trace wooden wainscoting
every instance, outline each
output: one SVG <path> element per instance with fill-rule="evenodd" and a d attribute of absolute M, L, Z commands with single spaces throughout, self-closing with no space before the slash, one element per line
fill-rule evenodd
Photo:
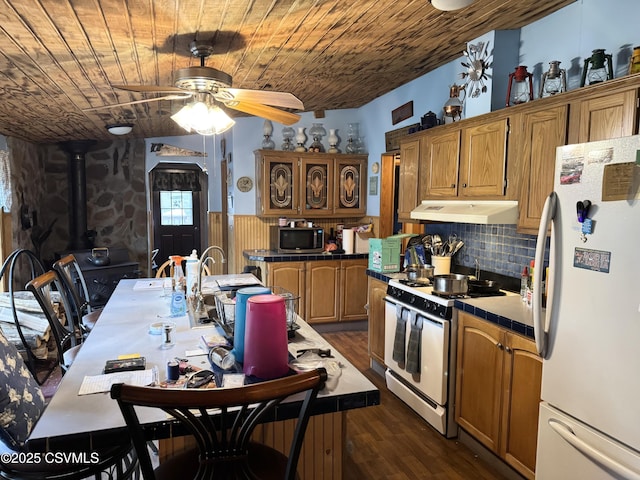
<path fill-rule="evenodd" d="M 239 273 L 248 262 L 243 256 L 243 250 L 262 249 L 269 249 L 269 225 L 277 225 L 278 218 L 261 218 L 254 215 L 235 215 L 233 218 L 233 235 L 229 238 L 233 238 L 232 245 L 229 251 L 229 257 L 233 258 L 229 265 L 229 273 Z M 368 216 L 363 218 L 325 219 L 313 219 L 314 224 L 325 229 L 327 237 L 331 228 L 335 229 L 336 224 L 355 225 L 364 224 L 370 222 L 374 225 L 373 230 L 374 236 L 378 236 L 379 228 L 379 217 L 374 217 Z"/>
<path fill-rule="evenodd" d="M 202 247 L 203 252 L 208 246 L 215 245 L 219 246 L 224 250 L 227 264 L 221 263 L 218 255 L 212 253 L 213 257 L 217 262 L 212 266 L 210 262 L 208 265 L 211 270 L 211 274 L 214 275 L 225 274 L 233 271 L 231 269 L 229 264 L 231 255 L 227 244 L 225 232 L 228 227 L 223 224 L 223 214 L 220 212 L 210 212 L 208 214 L 208 245 Z"/>
<path fill-rule="evenodd" d="M 346 412 L 337 412 L 310 417 L 301 452 L 298 467 L 301 480 L 342 480 Z M 259 425 L 254 433 L 253 438 L 257 441 L 270 446 L 287 455 L 288 450 L 295 427 L 295 419 Z M 166 439 L 159 441 L 160 462 L 169 457 L 195 446 L 195 442 L 192 436 L 183 436 Z"/>

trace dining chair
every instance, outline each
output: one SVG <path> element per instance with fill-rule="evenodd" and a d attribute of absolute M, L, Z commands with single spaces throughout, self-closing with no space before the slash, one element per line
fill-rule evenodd
<path fill-rule="evenodd" d="M 0 444 L 3 448 L 0 463 L 0 478 L 12 480 L 78 480 L 92 477 L 97 480 L 103 478 L 116 478 L 120 479 L 135 478 L 138 473 L 137 454 L 128 440 L 103 448 L 92 448 L 90 452 L 84 452 L 91 461 L 66 463 L 46 461 L 45 452 L 39 452 L 25 446 L 33 429 L 45 408 L 45 400 L 41 390 L 35 379 L 28 369 L 16 347 L 8 341 L 0 330 L 0 361 L 4 367 L 0 371 Z M 78 456 L 81 452 L 76 449 L 72 453 Z"/>
<path fill-rule="evenodd" d="M 27 290 L 32 292 L 48 321 L 57 351 L 57 358 L 63 373 L 68 370 L 81 346 L 78 342 L 77 332 L 68 312 L 72 312 L 71 306 L 59 276 L 55 271 L 50 270 L 29 281 L 26 286 Z M 63 312 L 55 307 L 55 303 L 62 304 Z"/>
<path fill-rule="evenodd" d="M 324 367 L 277 379 L 234 388 L 192 389 L 162 389 L 151 387 L 141 387 L 124 384 L 114 384 L 111 389 L 111 397 L 117 401 L 129 430 L 140 464 L 144 480 L 181 478 L 188 479 L 266 479 L 291 480 L 297 477 L 297 465 L 312 405 L 327 379 L 327 373 Z M 154 470 L 148 453 L 145 435 L 134 406 L 140 406 L 160 408 L 181 423 L 195 438 L 197 446 L 166 459 Z M 259 423 L 274 420 L 275 409 L 286 398 L 301 392 L 305 393 L 303 400 L 296 399 L 286 406 L 295 409 L 297 416 L 296 426 L 286 455 L 270 447 L 252 440 L 252 433 Z"/>
<path fill-rule="evenodd" d="M 173 263 L 171 260 L 167 260 L 159 267 L 156 273 L 155 278 L 164 278 L 169 277 L 170 279 L 173 275 Z M 203 274 L 208 276 L 211 275 L 209 267 L 205 264 L 203 267 Z"/>
<path fill-rule="evenodd" d="M 92 330 L 101 313 L 101 310 L 92 308 L 90 304 L 90 298 L 89 293 L 83 273 L 77 260 L 73 254 L 68 254 L 53 263 L 53 268 L 58 274 L 68 295 L 73 311 L 74 320 L 77 326 L 86 334 Z"/>

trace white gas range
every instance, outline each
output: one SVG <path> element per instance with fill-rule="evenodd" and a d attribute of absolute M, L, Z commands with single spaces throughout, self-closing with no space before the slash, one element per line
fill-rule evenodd
<path fill-rule="evenodd" d="M 411 286 L 403 283 L 399 280 L 390 280 L 385 299 L 385 363 L 387 367 L 385 374 L 387 387 L 429 423 L 439 432 L 447 437 L 455 437 L 457 433 L 457 425 L 454 420 L 453 406 L 455 385 L 456 343 L 457 328 L 454 316 L 454 299 L 443 298 L 432 293 L 432 286 Z"/>

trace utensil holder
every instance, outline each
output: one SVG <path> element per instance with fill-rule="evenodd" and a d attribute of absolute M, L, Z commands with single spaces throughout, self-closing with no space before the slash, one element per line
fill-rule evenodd
<path fill-rule="evenodd" d="M 441 275 L 450 273 L 451 263 L 451 256 L 438 256 L 432 255 L 431 260 L 432 265 L 433 263 L 434 269 L 434 275 Z"/>

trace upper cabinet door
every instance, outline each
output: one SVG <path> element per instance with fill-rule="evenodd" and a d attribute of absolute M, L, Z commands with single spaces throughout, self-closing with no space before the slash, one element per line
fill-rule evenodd
<path fill-rule="evenodd" d="M 334 203 L 334 213 L 337 215 L 351 216 L 356 215 L 364 215 L 366 212 L 366 197 L 367 193 L 365 189 L 366 181 L 366 169 L 367 163 L 365 159 L 346 156 L 336 156 L 334 168 L 335 170 L 335 179 L 334 184 L 336 189 Z"/>
<path fill-rule="evenodd" d="M 520 190 L 518 232 L 535 234 L 538 229 L 545 200 L 554 187 L 554 174 L 556 154 L 556 147 L 567 144 L 568 106 L 562 105 L 557 107 L 539 111 L 525 112 L 518 119 L 518 129 L 516 142 L 518 147 L 516 160 L 520 162 L 518 170 Z"/>
<path fill-rule="evenodd" d="M 400 176 L 399 174 L 400 187 L 398 193 L 398 216 L 400 221 L 411 221 L 410 216 L 411 211 L 416 208 L 421 199 L 418 198 L 418 179 L 420 152 L 420 137 L 401 142 L 400 169 Z"/>
<path fill-rule="evenodd" d="M 421 158 L 420 173 L 421 199 L 436 197 L 456 197 L 458 193 L 458 184 L 460 149 L 460 129 L 443 134 L 429 134 L 423 138 L 423 146 L 424 152 Z"/>
<path fill-rule="evenodd" d="M 637 108 L 637 87 L 628 90 L 585 100 L 580 103 L 579 143 L 586 142 L 604 140 L 632 135 L 635 133 L 635 127 Z"/>
<path fill-rule="evenodd" d="M 319 216 L 333 214 L 333 158 L 313 157 L 305 157 L 300 160 L 301 168 L 301 185 L 303 185 L 301 203 L 301 214 Z"/>
<path fill-rule="evenodd" d="M 462 146 L 462 154 L 460 160 L 460 186 L 458 190 L 458 196 L 465 197 L 502 196 L 505 194 L 506 173 L 508 119 L 504 118 L 499 120 L 463 129 Z"/>
<path fill-rule="evenodd" d="M 275 154 L 256 155 L 256 172 L 257 184 L 256 201 L 257 211 L 264 215 L 271 215 L 294 216 L 298 215 L 298 209 L 297 194 L 299 178 L 299 172 L 298 159 L 295 157 Z"/>

